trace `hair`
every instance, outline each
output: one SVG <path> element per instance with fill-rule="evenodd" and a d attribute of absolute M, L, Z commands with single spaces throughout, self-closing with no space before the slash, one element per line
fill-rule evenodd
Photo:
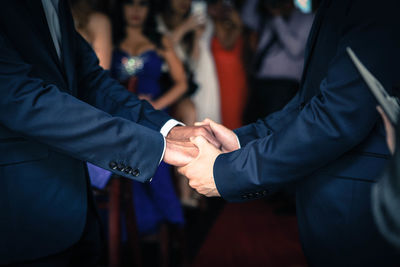
<path fill-rule="evenodd" d="M 113 41 L 114 45 L 118 46 L 126 37 L 126 30 L 127 24 L 125 18 L 123 9 L 125 4 L 131 4 L 135 0 L 117 0 L 115 6 L 115 10 L 113 13 Z M 164 48 L 162 42 L 162 34 L 159 33 L 157 29 L 157 24 L 155 19 L 156 13 L 155 7 L 154 0 L 148 0 L 149 4 L 147 9 L 149 10 L 146 18 L 144 22 L 142 33 L 154 44 L 155 44 L 157 48 L 162 49 Z"/>
<path fill-rule="evenodd" d="M 173 15 L 172 13 L 173 13 L 171 1 L 173 0 L 155 0 L 156 6 L 158 7 L 157 10 L 158 13 L 165 14 L 167 13 Z M 190 8 L 187 13 L 183 16 L 185 17 L 188 17 L 190 14 Z"/>
<path fill-rule="evenodd" d="M 94 12 L 95 12 L 95 8 L 91 0 L 69 0 L 71 8 L 71 12 L 73 16 L 75 22 L 76 28 L 81 29 L 82 29 L 86 28 L 87 24 L 88 24 L 90 15 Z"/>
<path fill-rule="evenodd" d="M 223 4 L 231 6 L 235 9 L 239 11 L 240 11 L 245 3 L 246 0 L 203 0 L 209 5 L 217 4 L 218 2 L 222 1 L 222 5 Z"/>
<path fill-rule="evenodd" d="M 288 4 L 292 3 L 292 0 L 260 0 L 258 4 L 258 12 L 259 12 L 261 16 L 269 15 L 269 11 L 267 10 L 266 6 L 268 6 L 272 8 L 280 8 Z"/>
<path fill-rule="evenodd" d="M 158 0 L 157 2 L 158 10 L 157 8 L 158 13 L 162 15 L 162 16 L 166 16 L 170 17 L 175 15 L 173 11 L 171 1 L 173 0 Z M 189 54 L 191 53 L 193 49 L 195 36 L 194 32 L 188 32 L 183 36 L 182 41 L 183 47 L 186 53 Z M 185 15 L 184 13 L 184 18 L 188 18 L 189 17 L 191 13 L 191 9 L 189 9 Z M 165 21 L 167 27 L 169 26 L 167 21 Z"/>

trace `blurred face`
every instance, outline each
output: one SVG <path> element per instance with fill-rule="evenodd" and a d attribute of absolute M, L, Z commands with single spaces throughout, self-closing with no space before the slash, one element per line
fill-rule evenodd
<path fill-rule="evenodd" d="M 223 20 L 227 18 L 233 10 L 233 8 L 229 3 L 229 2 L 221 0 L 215 0 L 217 1 L 213 1 L 208 7 L 208 12 L 211 18 L 219 20 Z"/>
<path fill-rule="evenodd" d="M 123 6 L 123 11 L 125 20 L 127 24 L 127 26 L 132 27 L 142 27 L 147 17 L 149 10 L 149 1 L 147 0 L 130 0 L 132 1 L 127 1 Z"/>
<path fill-rule="evenodd" d="M 186 15 L 190 10 L 192 1 L 190 0 L 170 0 L 171 8 L 174 14 L 175 13 L 177 15 L 182 16 Z"/>

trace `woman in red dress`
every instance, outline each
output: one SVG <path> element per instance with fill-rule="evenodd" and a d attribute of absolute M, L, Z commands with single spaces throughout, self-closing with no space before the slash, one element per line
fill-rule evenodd
<path fill-rule="evenodd" d="M 239 13 L 236 8 L 235 1 L 218 1 L 211 6 L 209 11 L 215 23 L 215 33 L 212 42 L 212 51 L 216 66 L 219 81 L 221 105 L 222 124 L 231 129 L 235 129 L 242 126 L 242 118 L 247 96 L 247 89 L 246 74 L 243 62 L 244 39 L 242 33 L 242 24 Z"/>

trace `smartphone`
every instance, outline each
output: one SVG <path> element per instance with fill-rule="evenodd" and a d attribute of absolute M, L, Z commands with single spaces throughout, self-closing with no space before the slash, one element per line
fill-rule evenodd
<path fill-rule="evenodd" d="M 313 10 L 312 4 L 312 0 L 294 0 L 294 5 L 302 12 L 307 14 L 312 13 L 312 8 Z"/>
<path fill-rule="evenodd" d="M 200 17 L 201 17 L 205 18 L 207 15 L 207 5 L 206 1 L 198 0 L 193 0 L 191 6 L 191 13 Z"/>

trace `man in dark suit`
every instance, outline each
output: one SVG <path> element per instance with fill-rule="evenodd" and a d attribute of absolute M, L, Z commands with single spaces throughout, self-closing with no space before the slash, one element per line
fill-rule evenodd
<path fill-rule="evenodd" d="M 138 99 L 109 77 L 108 73 L 99 67 L 97 58 L 88 44 L 76 33 L 66 0 L 17 0 L 2 2 L 0 10 L 0 225 L 0 265 L 13 263 L 31 266 L 46 264 L 50 266 L 90 266 L 95 263 L 99 248 L 99 225 L 89 187 L 85 162 L 89 162 L 122 176 L 144 182 L 150 181 L 161 159 L 171 164 L 180 165 L 187 163 L 197 153 L 197 149 L 185 139 L 194 134 L 201 134 L 213 138 L 204 128 L 192 127 L 175 127 L 178 123 L 162 112 L 154 110 L 149 103 Z"/>
<path fill-rule="evenodd" d="M 193 139 L 199 150 L 199 156 L 187 166 L 179 170 L 190 179 L 189 183 L 201 193 L 211 196 L 221 196 L 230 201 L 245 201 L 267 196 L 272 192 L 288 185 L 295 185 L 296 191 L 297 213 L 301 242 L 310 266 L 400 266 L 400 256 L 379 234 L 373 220 L 371 204 L 371 190 L 389 156 L 385 142 L 383 127 L 375 108 L 376 102 L 346 53 L 346 47 L 350 46 L 365 64 L 387 88 L 392 88 L 399 78 L 400 46 L 400 27 L 398 19 L 399 2 L 395 0 L 374 1 L 370 0 L 323 0 L 316 15 L 307 46 L 305 66 L 300 91 L 283 110 L 233 132 L 209 120 L 202 123 L 209 124 L 222 144 L 222 151 L 212 147 L 201 136 Z"/>

